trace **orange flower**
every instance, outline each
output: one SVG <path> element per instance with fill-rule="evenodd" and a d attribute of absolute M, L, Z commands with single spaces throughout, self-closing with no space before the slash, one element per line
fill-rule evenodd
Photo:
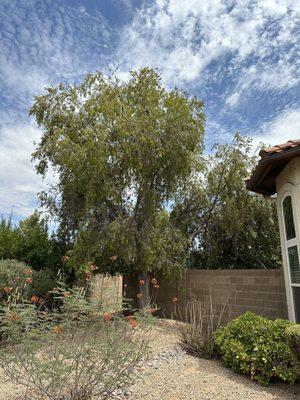
<path fill-rule="evenodd" d="M 137 295 L 137 298 L 141 298 L 142 296 L 141 292 L 140 294 L 139 292 Z"/>
<path fill-rule="evenodd" d="M 55 326 L 52 328 L 52 332 L 56 334 L 60 334 L 62 332 L 62 328 L 59 326 Z"/>
<path fill-rule="evenodd" d="M 145 280 L 141 279 L 139 281 L 139 285 L 142 286 L 146 285 L 145 284 Z"/>
<path fill-rule="evenodd" d="M 112 317 L 110 313 L 104 313 L 103 318 L 105 322 L 107 322 L 111 321 Z"/>
<path fill-rule="evenodd" d="M 26 283 L 31 284 L 32 284 L 33 280 L 32 278 L 27 278 L 26 281 Z"/>
<path fill-rule="evenodd" d="M 151 282 L 153 285 L 157 285 L 158 283 L 156 278 L 153 278 L 151 281 Z"/>
<path fill-rule="evenodd" d="M 131 319 L 130 322 L 130 324 L 132 328 L 136 328 L 137 326 L 137 321 L 135 319 Z"/>
<path fill-rule="evenodd" d="M 110 259 L 113 263 L 117 258 L 117 257 L 118 256 L 114 255 L 110 257 Z"/>
<path fill-rule="evenodd" d="M 20 318 L 18 314 L 16 313 L 15 312 L 12 316 L 12 320 L 15 321 L 19 320 Z"/>
<path fill-rule="evenodd" d="M 24 272 L 25 275 L 32 275 L 33 272 L 32 269 L 25 269 Z"/>
<path fill-rule="evenodd" d="M 178 298 L 176 297 L 175 297 L 172 299 L 173 303 L 177 303 L 178 302 Z"/>
<path fill-rule="evenodd" d="M 4 291 L 7 293 L 11 293 L 13 289 L 13 287 L 4 287 Z"/>
<path fill-rule="evenodd" d="M 98 267 L 94 264 L 93 263 L 90 267 L 90 270 L 93 271 L 98 270 Z"/>
<path fill-rule="evenodd" d="M 91 281 L 92 277 L 92 273 L 90 271 L 86 271 L 88 272 L 85 272 L 85 277 L 86 281 Z"/>
<path fill-rule="evenodd" d="M 34 295 L 31 297 L 31 302 L 34 303 L 38 303 L 39 301 L 39 300 L 38 296 Z"/>

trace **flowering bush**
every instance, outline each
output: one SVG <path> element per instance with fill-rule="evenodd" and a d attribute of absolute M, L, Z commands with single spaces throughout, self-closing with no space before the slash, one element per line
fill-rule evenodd
<path fill-rule="evenodd" d="M 117 316 L 110 300 L 110 308 L 107 308 L 104 301 L 90 300 L 90 286 L 68 290 L 62 285 L 53 290 L 54 300 L 57 307 L 50 311 L 40 304 L 38 296 L 33 295 L 29 301 L 22 299 L 18 296 L 18 290 L 13 291 L 1 309 L 2 317 L 0 327 L 5 342 L 0 351 L 0 365 L 6 374 L 12 381 L 24 385 L 26 389 L 25 397 L 30 399 L 75 400 L 107 399 L 115 389 L 127 383 L 137 363 L 147 355 L 147 347 L 146 330 L 139 329 L 144 317 L 137 315 L 129 319 Z"/>
<path fill-rule="evenodd" d="M 297 376 L 295 364 L 295 358 L 291 350 L 285 340 L 285 329 L 292 323 L 284 320 L 271 320 L 256 315 L 250 312 L 248 312 L 233 320 L 226 326 L 218 330 L 216 334 L 216 343 L 219 348 L 224 364 L 238 372 L 251 375 L 252 378 L 263 384 L 269 384 L 274 377 L 290 383 L 294 382 Z"/>
<path fill-rule="evenodd" d="M 5 301 L 9 297 L 10 293 L 15 292 L 18 288 L 19 296 L 23 297 L 27 295 L 30 289 L 30 283 L 25 281 L 31 278 L 33 272 L 25 263 L 15 260 L 0 260 L 0 301 Z"/>

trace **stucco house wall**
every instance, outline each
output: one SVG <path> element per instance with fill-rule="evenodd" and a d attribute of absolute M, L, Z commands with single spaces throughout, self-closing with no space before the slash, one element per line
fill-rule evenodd
<path fill-rule="evenodd" d="M 296 244 L 300 250 L 300 175 L 300 156 L 290 161 L 277 177 L 276 180 L 277 200 L 276 198 L 280 232 L 281 246 L 285 284 L 288 312 L 289 319 L 293 321 L 295 319 L 291 285 L 290 271 L 289 267 L 287 249 L 283 211 L 282 202 L 289 194 L 292 198 L 293 212 L 294 222 L 296 233 Z"/>

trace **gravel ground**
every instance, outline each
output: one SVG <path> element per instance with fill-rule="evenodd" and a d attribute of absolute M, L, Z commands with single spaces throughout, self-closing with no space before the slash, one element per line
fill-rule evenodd
<path fill-rule="evenodd" d="M 220 361 L 196 358 L 185 353 L 180 347 L 173 329 L 166 325 L 155 330 L 153 341 L 153 354 L 149 361 L 145 362 L 136 374 L 137 378 L 135 384 L 123 391 L 122 395 L 116 397 L 123 400 L 191 400 L 279 400 L 300 400 L 300 385 L 275 384 L 268 387 L 264 387 L 244 376 L 236 374 L 231 370 L 223 367 Z"/>
<path fill-rule="evenodd" d="M 284 384 L 277 384 L 267 387 L 263 387 L 244 376 L 239 375 L 230 370 L 223 367 L 219 361 L 199 359 L 186 354 L 179 345 L 178 339 L 174 333 L 173 323 L 166 321 L 152 331 L 152 354 L 149 360 L 142 363 L 137 370 L 135 382 L 132 386 L 118 391 L 114 396 L 114 400 L 242 400 L 300 400 L 300 384 L 291 386 Z M 12 384 L 4 382 L 4 378 L 0 371 L 0 400 L 18 400 L 22 398 L 22 388 Z"/>

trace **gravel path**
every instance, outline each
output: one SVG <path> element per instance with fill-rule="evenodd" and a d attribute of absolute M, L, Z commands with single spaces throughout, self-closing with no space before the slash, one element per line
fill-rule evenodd
<path fill-rule="evenodd" d="M 115 393 L 114 400 L 261 400 L 300 400 L 300 384 L 291 386 L 284 384 L 279 384 L 263 387 L 244 376 L 236 374 L 232 371 L 223 367 L 219 361 L 199 359 L 186 354 L 179 345 L 172 323 L 166 321 L 152 331 L 152 355 L 149 360 L 141 364 L 136 373 L 135 382 L 132 386 Z M 0 400 L 19 400 L 22 393 L 22 388 L 4 382 L 0 371 Z"/>
<path fill-rule="evenodd" d="M 229 369 L 223 367 L 220 361 L 196 358 L 185 353 L 178 344 L 178 339 L 169 326 L 156 329 L 153 339 L 153 356 L 137 372 L 137 381 L 120 396 L 115 396 L 119 399 L 136 400 L 231 400 L 300 400 L 300 385 L 275 384 L 268 387 L 264 387 L 244 376 L 235 373 Z"/>

